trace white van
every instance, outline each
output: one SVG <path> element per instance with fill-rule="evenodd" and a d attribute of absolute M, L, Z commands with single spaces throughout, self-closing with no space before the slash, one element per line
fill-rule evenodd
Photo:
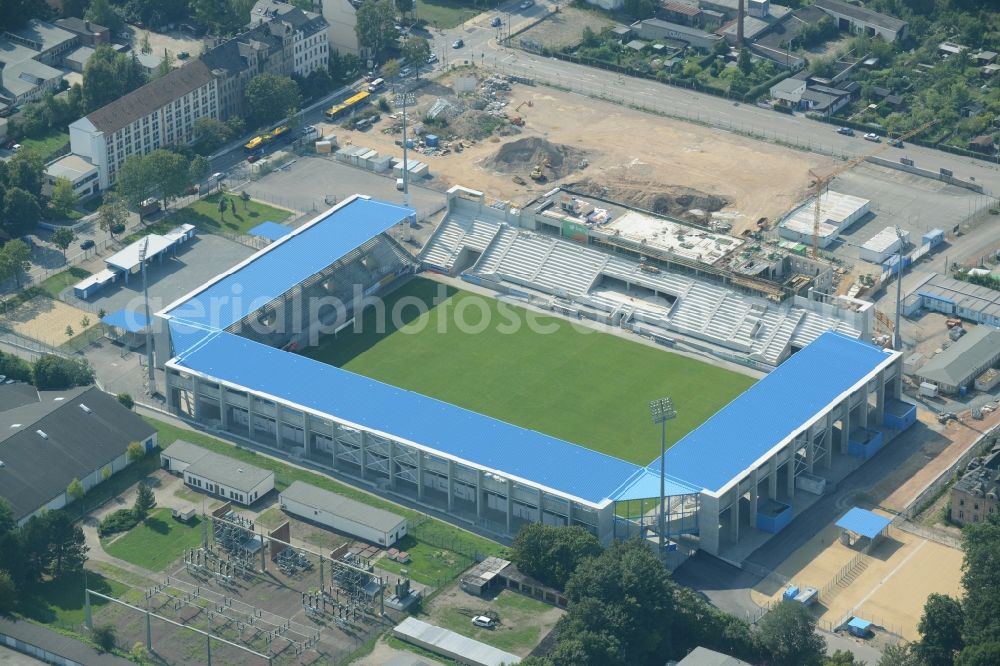
<path fill-rule="evenodd" d="M 383 78 L 377 78 L 370 82 L 368 88 L 369 92 L 374 92 L 378 90 L 385 82 Z"/>

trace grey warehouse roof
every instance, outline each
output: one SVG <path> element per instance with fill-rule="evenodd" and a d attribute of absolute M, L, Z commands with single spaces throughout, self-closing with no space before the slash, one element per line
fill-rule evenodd
<path fill-rule="evenodd" d="M 915 289 L 915 293 L 923 297 L 946 301 L 963 310 L 978 313 L 982 316 L 1000 317 L 1000 291 L 966 282 L 947 276 L 938 274 L 934 274 Z"/>
<path fill-rule="evenodd" d="M 815 0 L 814 6 L 837 13 L 877 26 L 896 31 L 907 25 L 905 21 L 858 6 L 837 0 Z"/>
<path fill-rule="evenodd" d="M 750 666 L 749 663 L 727 655 L 699 646 L 696 648 L 677 664 L 677 666 Z"/>
<path fill-rule="evenodd" d="M 189 465 L 201 459 L 208 451 L 205 449 L 185 440 L 177 440 L 165 449 L 162 455 Z"/>
<path fill-rule="evenodd" d="M 229 457 L 207 451 L 203 455 L 189 466 L 186 471 L 191 474 L 220 484 L 236 490 L 248 493 L 268 478 L 273 476 L 273 472 L 261 469 Z"/>
<path fill-rule="evenodd" d="M 316 508 L 373 528 L 383 532 L 390 532 L 405 520 L 402 516 L 358 502 L 346 497 L 314 486 L 300 481 L 296 481 L 280 493 L 282 497 Z"/>
<path fill-rule="evenodd" d="M 979 325 L 972 329 L 949 348 L 929 360 L 917 373 L 919 377 L 932 382 L 940 382 L 947 385 L 956 386 L 964 382 L 983 365 L 984 359 L 994 359 L 1000 352 L 1000 330 L 986 325 Z"/>

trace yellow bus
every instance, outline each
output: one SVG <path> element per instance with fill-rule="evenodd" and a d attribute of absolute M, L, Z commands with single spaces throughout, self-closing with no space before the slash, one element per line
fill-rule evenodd
<path fill-rule="evenodd" d="M 340 116 L 350 112 L 359 107 L 364 105 L 370 101 L 371 93 L 367 91 L 362 91 L 348 98 L 341 103 L 332 107 L 325 112 L 325 115 L 328 120 L 333 120 Z"/>
<path fill-rule="evenodd" d="M 254 152 L 277 140 L 289 132 L 289 127 L 285 126 L 278 126 L 272 130 L 263 134 L 255 136 L 246 143 L 244 147 L 247 152 Z"/>

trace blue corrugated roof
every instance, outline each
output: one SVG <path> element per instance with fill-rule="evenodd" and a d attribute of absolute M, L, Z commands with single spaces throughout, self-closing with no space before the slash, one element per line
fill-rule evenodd
<path fill-rule="evenodd" d="M 174 360 L 179 365 L 199 373 L 319 411 L 366 428 L 391 434 L 481 466 L 525 479 L 594 503 L 601 503 L 643 469 L 633 464 L 535 431 L 526 429 L 412 392 L 395 387 L 301 356 L 270 347 L 227 333 L 218 333 L 196 345 Z"/>
<path fill-rule="evenodd" d="M 269 220 L 262 223 L 250 229 L 247 233 L 251 236 L 262 237 L 274 241 L 276 241 L 288 235 L 295 230 L 291 227 L 285 226 Z"/>
<path fill-rule="evenodd" d="M 833 332 L 826 332 L 809 345 L 795 354 L 670 448 L 666 455 L 666 470 L 670 476 L 701 489 L 717 492 L 791 434 L 795 433 L 810 419 L 861 380 L 887 359 L 887 353 L 880 348 Z M 658 473 L 659 461 L 658 456 L 646 469 Z"/>
<path fill-rule="evenodd" d="M 169 317 L 210 329 L 224 329 L 328 266 L 362 244 L 412 215 L 411 209 L 365 198 L 358 198 L 349 201 L 295 231 L 253 257 L 247 264 L 233 269 L 220 279 L 166 313 Z"/>
<path fill-rule="evenodd" d="M 620 501 L 654 498 L 659 497 L 659 471 L 657 463 L 655 472 L 651 471 L 652 467 L 644 470 L 637 476 L 618 489 L 613 495 L 613 499 Z M 697 493 L 701 490 L 665 473 L 664 496 L 677 496 Z"/>
<path fill-rule="evenodd" d="M 836 526 L 866 537 L 872 539 L 879 535 L 891 522 L 889 518 L 858 507 L 853 507 L 843 516 L 836 522 Z"/>
<path fill-rule="evenodd" d="M 121 309 L 106 315 L 100 320 L 107 325 L 124 330 L 128 332 L 137 333 L 144 331 L 148 325 L 148 320 L 143 313 L 133 311 L 125 309 Z"/>

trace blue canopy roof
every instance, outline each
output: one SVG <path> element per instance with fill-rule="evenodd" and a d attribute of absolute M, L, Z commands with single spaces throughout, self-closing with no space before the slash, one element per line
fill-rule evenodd
<path fill-rule="evenodd" d="M 862 631 L 867 631 L 871 626 L 872 622 L 856 617 L 852 617 L 850 621 L 848 622 L 848 626 Z"/>
<path fill-rule="evenodd" d="M 809 420 L 840 397 L 891 357 L 878 347 L 832 332 L 826 332 L 787 360 L 670 448 L 666 454 L 666 470 L 670 476 L 692 486 L 712 492 L 719 492 L 733 479 L 752 467 L 754 463 L 787 438 L 800 431 Z M 659 457 L 647 469 L 658 474 Z"/>
<path fill-rule="evenodd" d="M 127 332 L 138 333 L 145 331 L 149 324 L 148 320 L 143 313 L 132 311 L 125 309 L 121 309 L 106 315 L 101 319 L 102 323 L 115 328 L 121 329 Z"/>
<path fill-rule="evenodd" d="M 201 328 L 223 330 L 333 263 L 367 241 L 413 215 L 412 209 L 365 198 L 346 200 L 342 205 L 305 225 L 233 268 L 186 300 L 173 306 L 163 314 Z"/>
<path fill-rule="evenodd" d="M 247 233 L 252 236 L 261 237 L 274 241 L 276 241 L 293 232 L 293 228 L 268 220 L 250 229 Z"/>
<path fill-rule="evenodd" d="M 526 429 L 416 393 L 391 386 L 309 358 L 270 347 L 229 333 L 221 332 L 208 337 L 174 360 L 180 366 L 246 389 L 270 395 L 369 429 L 390 434 L 486 468 L 521 478 L 596 504 L 612 497 L 614 491 L 643 470 L 631 463 L 534 431 Z"/>
<path fill-rule="evenodd" d="M 873 539 L 877 536 L 891 523 L 891 519 L 867 510 L 862 509 L 858 507 L 855 507 L 850 510 L 836 522 L 836 526 L 868 538 Z"/>

